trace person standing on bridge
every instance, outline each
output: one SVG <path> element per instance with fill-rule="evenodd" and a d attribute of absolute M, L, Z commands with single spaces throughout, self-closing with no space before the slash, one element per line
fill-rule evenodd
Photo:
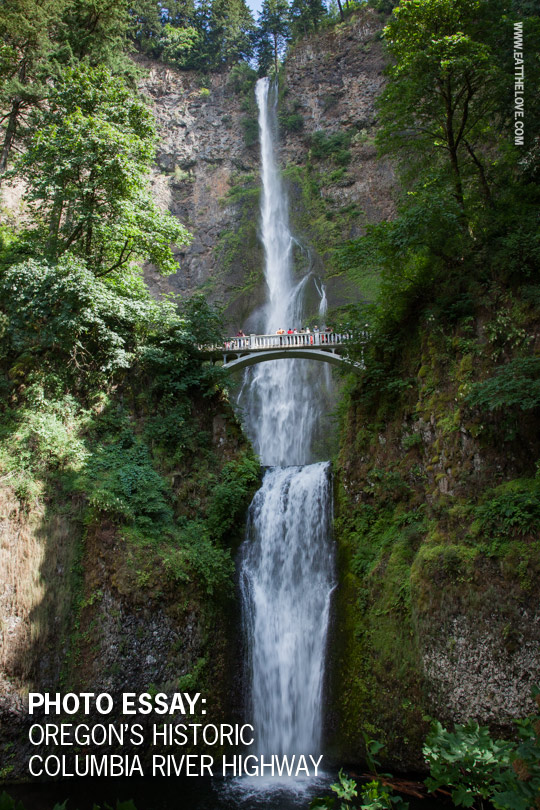
<path fill-rule="evenodd" d="M 238 348 L 244 348 L 245 346 L 245 340 L 243 340 L 246 336 L 242 329 L 240 329 L 237 333 L 236 338 L 237 336 L 238 342 Z"/>

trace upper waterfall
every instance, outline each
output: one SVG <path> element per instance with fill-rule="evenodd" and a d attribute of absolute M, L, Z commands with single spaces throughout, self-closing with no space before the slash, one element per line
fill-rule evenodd
<path fill-rule="evenodd" d="M 315 389 L 329 385 L 330 371 L 314 361 L 304 360 L 275 360 L 247 370 L 239 397 L 239 404 L 243 411 L 246 429 L 263 464 L 284 466 L 306 464 L 315 460 L 312 445 L 322 407 L 317 396 L 312 395 Z M 267 293 L 263 327 L 267 333 L 274 333 L 278 329 L 301 328 L 304 316 L 304 295 L 308 282 L 313 278 L 308 271 L 297 278 L 293 271 L 293 248 L 295 241 L 290 229 L 288 200 L 279 169 L 276 144 L 277 122 L 277 91 L 267 77 L 258 81 L 256 87 L 261 154 L 261 238 L 264 250 L 264 271 Z M 320 301 L 320 312 L 326 309 L 326 297 L 323 284 L 316 286 Z"/>
<path fill-rule="evenodd" d="M 258 116 L 260 137 L 262 193 L 261 200 L 261 231 L 265 261 L 265 277 L 268 290 L 268 300 L 265 323 L 265 333 L 275 332 L 301 313 L 290 312 L 290 295 L 293 285 L 291 270 L 293 239 L 289 228 L 288 201 L 284 192 L 275 154 L 274 137 L 277 95 L 271 86 L 268 78 L 258 80 L 256 87 L 256 96 L 259 112 Z"/>

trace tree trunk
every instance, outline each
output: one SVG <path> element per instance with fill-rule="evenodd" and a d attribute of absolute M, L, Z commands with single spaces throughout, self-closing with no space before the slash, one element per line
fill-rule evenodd
<path fill-rule="evenodd" d="M 449 150 L 452 173 L 454 182 L 454 195 L 461 210 L 461 214 L 464 220 L 466 220 L 464 199 L 463 194 L 463 189 L 459 165 L 457 151 L 453 147 Z"/>
<path fill-rule="evenodd" d="M 341 5 L 341 0 L 337 0 L 339 10 L 340 14 L 340 17 L 343 22 L 344 19 L 344 14 L 342 4 Z"/>
<path fill-rule="evenodd" d="M 6 170 L 11 149 L 16 132 L 20 109 L 22 102 L 20 98 L 16 98 L 13 102 L 11 111 L 8 119 L 8 123 L 0 157 L 0 175 L 5 173 Z"/>
<path fill-rule="evenodd" d="M 465 146 L 474 164 L 478 171 L 481 189 L 486 203 L 490 208 L 494 207 L 492 196 L 486 176 L 484 166 L 478 158 L 467 140 L 464 140 Z"/>
<path fill-rule="evenodd" d="M 50 219 L 48 249 L 50 256 L 56 258 L 58 253 L 59 239 L 59 234 L 64 204 L 64 200 L 62 196 L 60 196 L 55 199 Z"/>
<path fill-rule="evenodd" d="M 455 197 L 461 210 L 461 216 L 464 225 L 467 222 L 466 217 L 462 182 L 459 164 L 457 146 L 455 136 L 453 122 L 452 95 L 450 81 L 447 79 L 447 85 L 445 89 L 444 95 L 446 110 L 446 138 L 454 184 L 455 193 Z"/>

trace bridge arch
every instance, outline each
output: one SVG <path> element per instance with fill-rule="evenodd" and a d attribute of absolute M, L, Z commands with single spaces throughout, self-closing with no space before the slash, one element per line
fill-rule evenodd
<path fill-rule="evenodd" d="M 261 350 L 251 353 L 247 353 L 233 359 L 224 363 L 223 368 L 230 370 L 239 370 L 263 362 L 280 359 L 287 359 L 296 358 L 316 360 L 338 366 L 347 366 L 353 370 L 361 370 L 360 364 L 352 362 L 336 352 L 321 349 L 294 347 L 289 347 L 281 349 L 275 349 Z"/>

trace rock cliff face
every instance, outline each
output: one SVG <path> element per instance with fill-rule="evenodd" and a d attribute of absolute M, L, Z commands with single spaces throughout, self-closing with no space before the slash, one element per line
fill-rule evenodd
<path fill-rule="evenodd" d="M 149 73 L 142 83 L 142 91 L 150 98 L 158 125 L 160 143 L 153 183 L 157 198 L 189 227 L 194 236 L 192 244 L 179 255 L 179 273 L 163 280 L 149 268 L 147 277 L 154 290 L 189 295 L 199 289 L 226 306 L 226 314 L 230 327 L 244 325 L 252 311 L 264 300 L 261 248 L 258 239 L 259 161 L 253 79 L 238 87 L 228 74 L 210 75 L 205 88 L 197 75 L 146 62 Z M 375 122 L 374 102 L 382 86 L 381 18 L 367 10 L 338 27 L 298 43 L 288 57 L 280 79 L 279 102 L 281 161 L 289 184 L 292 225 L 299 242 L 296 264 L 305 271 L 306 262 L 322 280 L 333 274 L 331 253 L 341 240 L 360 234 L 364 223 L 384 219 L 393 212 L 393 174 L 390 164 L 376 160 L 373 138 Z M 342 279 L 333 279 L 328 286 L 330 304 L 356 299 L 363 293 Z M 323 149 L 313 149 L 313 138 L 322 138 Z M 335 152 L 339 141 L 342 152 Z"/>
<path fill-rule="evenodd" d="M 375 14 L 367 11 L 353 18 L 345 25 L 300 42 L 292 51 L 286 61 L 283 82 L 285 107 L 294 107 L 303 118 L 303 127 L 299 133 L 285 133 L 282 152 L 285 163 L 293 163 L 299 166 L 314 160 L 311 139 L 315 133 L 321 132 L 327 135 L 342 133 L 350 137 L 350 162 L 346 163 L 346 172 L 339 178 L 323 178 L 322 193 L 331 211 L 337 212 L 346 205 L 357 204 L 362 211 L 366 222 L 377 222 L 391 217 L 394 211 L 393 200 L 395 181 L 391 165 L 386 160 L 377 160 L 373 139 L 376 129 L 376 100 L 384 84 L 383 71 L 385 66 L 380 38 L 382 20 Z M 356 235 L 362 230 L 359 222 L 350 235 Z M 332 166 L 331 155 L 325 166 Z"/>
<path fill-rule="evenodd" d="M 149 267 L 146 279 L 156 292 L 173 292 L 183 296 L 201 290 L 220 302 L 234 300 L 235 289 L 239 284 L 238 269 L 234 267 L 224 269 L 220 263 L 220 235 L 235 226 L 238 216 L 235 205 L 226 198 L 239 173 L 255 171 L 257 163 L 256 150 L 247 148 L 243 136 L 241 100 L 230 87 L 227 74 L 211 75 L 205 88 L 201 86 L 201 79 L 194 73 L 176 71 L 161 64 L 142 62 L 149 73 L 142 83 L 141 91 L 149 97 L 158 126 L 159 144 L 156 170 L 153 177 L 153 188 L 156 198 L 188 227 L 193 235 L 192 244 L 178 255 L 180 271 L 172 277 L 161 278 Z"/>

